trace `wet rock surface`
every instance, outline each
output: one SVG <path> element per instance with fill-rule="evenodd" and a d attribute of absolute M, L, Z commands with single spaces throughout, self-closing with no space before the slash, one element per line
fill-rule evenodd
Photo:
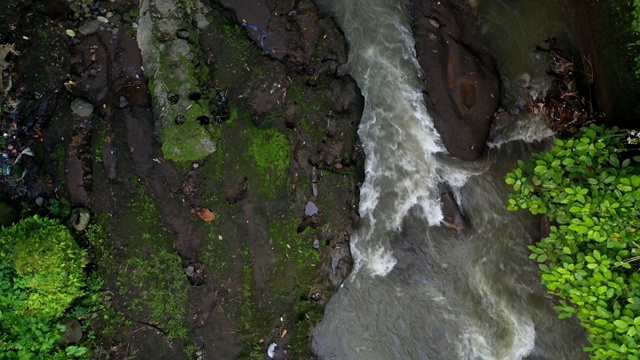
<path fill-rule="evenodd" d="M 166 158 L 178 161 L 191 161 L 198 160 L 216 151 L 215 140 L 211 133 L 198 118 L 216 113 L 211 99 L 201 95 L 209 93 L 206 65 L 198 44 L 198 33 L 208 25 L 207 8 L 198 0 L 183 4 L 165 0 L 153 1 L 146 0 L 141 3 L 139 20 L 137 30 L 137 39 L 144 65 L 143 69 L 150 82 L 156 119 L 155 130 L 163 144 L 163 153 Z M 175 121 L 178 116 L 183 116 L 184 121 Z M 191 32 L 184 28 L 193 28 Z"/>
<path fill-rule="evenodd" d="M 476 23 L 467 1 L 457 0 L 447 1 L 412 1 L 410 5 L 413 22 L 417 56 L 424 73 L 425 98 L 430 114 L 446 148 L 452 156 L 465 160 L 473 161 L 481 157 L 486 149 L 486 143 L 493 115 L 498 108 L 500 96 L 500 82 L 494 62 L 482 44 L 475 29 Z"/>

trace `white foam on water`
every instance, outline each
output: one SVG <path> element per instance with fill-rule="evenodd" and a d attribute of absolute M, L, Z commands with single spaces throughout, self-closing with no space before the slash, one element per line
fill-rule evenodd
<path fill-rule="evenodd" d="M 393 268 L 396 264 L 397 260 L 392 254 L 392 252 L 380 246 L 373 249 L 369 249 L 365 257 L 368 259 L 367 264 L 367 268 L 372 276 L 386 276 Z"/>
<path fill-rule="evenodd" d="M 481 311 L 485 311 L 498 323 L 508 328 L 510 337 L 501 339 L 490 339 L 492 335 L 487 333 L 483 328 L 487 324 L 480 324 L 470 320 L 463 337 L 464 341 L 460 342 L 458 349 L 460 357 L 469 358 L 504 360 L 521 359 L 529 355 L 534 348 L 536 334 L 533 320 L 510 305 L 507 299 L 497 295 L 480 267 L 471 272 L 471 279 L 470 283 L 480 294 L 483 305 Z"/>
<path fill-rule="evenodd" d="M 555 135 L 555 132 L 547 126 L 542 115 L 536 114 L 529 114 L 520 116 L 516 118 L 504 120 L 509 123 L 498 125 L 492 130 L 492 141 L 487 144 L 491 148 L 497 148 L 508 142 L 517 141 L 522 141 L 531 143 L 544 140 Z"/>
<path fill-rule="evenodd" d="M 396 31 L 376 32 L 374 40 L 360 44 L 353 44 L 350 55 L 353 74 L 365 99 L 365 106 L 358 133 L 365 153 L 365 180 L 360 189 L 360 200 L 359 211 L 362 221 L 359 231 L 352 238 L 352 251 L 355 274 L 364 265 L 372 276 L 385 276 L 396 264 L 387 235 L 387 231 L 399 231 L 403 220 L 412 208 L 419 206 L 430 225 L 438 225 L 443 218 L 437 189 L 438 177 L 435 153 L 446 151 L 427 111 L 421 88 L 420 69 L 416 56 L 412 34 L 401 11 L 390 12 L 385 9 L 384 15 L 375 21 L 389 22 L 388 28 Z M 365 31 L 360 28 L 352 31 Z"/>

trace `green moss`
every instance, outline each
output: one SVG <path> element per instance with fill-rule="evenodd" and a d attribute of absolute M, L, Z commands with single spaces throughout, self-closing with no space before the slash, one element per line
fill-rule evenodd
<path fill-rule="evenodd" d="M 94 257 L 97 264 L 102 272 L 112 274 L 115 270 L 114 266 L 116 262 L 115 259 L 115 251 L 113 243 L 109 238 L 109 235 L 104 226 L 99 223 L 91 224 L 86 228 L 86 237 L 90 245 L 91 252 Z M 106 217 L 104 215 L 98 218 L 98 222 L 106 222 Z"/>
<path fill-rule="evenodd" d="M 296 341 L 293 341 L 291 351 L 293 358 L 299 359 L 308 358 L 310 357 L 310 329 L 320 321 L 322 316 L 322 311 L 310 300 L 297 301 L 293 308 L 293 317 L 294 321 L 293 334 Z"/>
<path fill-rule="evenodd" d="M 297 231 L 299 220 L 291 216 L 286 217 L 274 217 L 279 220 L 272 220 L 269 224 L 268 230 L 270 235 L 283 250 L 285 257 L 284 262 L 295 262 L 298 274 L 304 277 L 304 274 L 309 274 L 315 271 L 314 268 L 319 262 L 321 253 L 312 247 L 313 240 L 308 234 L 308 230 L 300 234 Z"/>
<path fill-rule="evenodd" d="M 23 315 L 49 319 L 59 317 L 74 299 L 82 295 L 81 289 L 84 285 L 83 262 L 86 252 L 77 245 L 69 229 L 56 220 L 35 216 L 22 220 L 14 226 L 3 228 L 0 232 L 0 262 L 10 265 L 19 277 L 14 286 L 23 289 L 29 294 L 22 305 Z"/>
<path fill-rule="evenodd" d="M 164 331 L 168 339 L 187 338 L 186 318 L 188 291 L 190 285 L 181 266 L 181 258 L 175 253 L 163 249 L 154 251 L 148 256 L 137 255 L 130 258 L 121 266 L 118 281 L 121 285 L 119 290 L 122 295 L 126 294 L 130 301 L 125 304 L 132 315 L 138 317 L 142 316 L 144 321 L 155 325 Z"/>
<path fill-rule="evenodd" d="M 275 129 L 261 130 L 257 128 L 251 128 L 248 133 L 249 141 L 248 154 L 255 165 L 258 174 L 261 178 L 260 183 L 260 190 L 263 195 L 270 198 L 276 197 L 277 188 L 285 185 L 288 178 L 288 171 L 291 164 L 290 153 L 290 145 L 288 139 L 281 133 Z"/>
<path fill-rule="evenodd" d="M 218 27 L 223 43 L 220 50 L 215 72 L 215 78 L 217 82 L 227 89 L 237 89 L 233 92 L 244 93 L 246 89 L 254 84 L 256 79 L 260 78 L 264 72 L 262 68 L 264 66 L 260 60 L 264 54 L 250 40 L 242 27 L 235 25 L 227 25 L 225 24 Z"/>
<path fill-rule="evenodd" d="M 211 117 L 213 112 L 216 108 L 215 101 L 216 92 L 208 88 L 209 78 L 209 70 L 205 63 L 203 55 L 198 46 L 192 45 L 191 49 L 193 56 L 192 61 L 182 54 L 171 53 L 172 46 L 168 46 L 164 53 L 160 53 L 159 68 L 150 81 L 150 89 L 155 98 L 175 94 L 185 96 L 198 93 L 202 96 L 198 101 L 181 102 L 176 105 L 165 103 L 155 103 L 156 107 L 162 109 L 159 116 L 162 127 L 161 137 L 163 154 L 167 159 L 178 162 L 199 160 L 215 151 L 215 143 L 216 139 L 212 136 L 212 132 L 196 123 L 197 117 L 204 115 Z M 178 115 L 185 116 L 186 123 L 182 125 L 175 125 L 175 120 Z"/>
<path fill-rule="evenodd" d="M 231 262 L 229 253 L 224 241 L 219 238 L 219 233 L 218 228 L 212 225 L 209 231 L 208 239 L 201 249 L 200 256 L 201 260 L 206 267 L 213 270 L 215 275 L 221 278 L 228 277 L 229 273 Z"/>
<path fill-rule="evenodd" d="M 184 161 L 196 161 L 210 154 L 215 151 L 215 140 L 211 134 L 205 128 L 193 120 L 184 123 L 183 125 L 173 125 L 165 127 L 163 131 L 162 142 L 162 150 L 165 157 L 173 161 L 183 162 Z M 196 116 L 194 111 L 190 116 Z"/>
<path fill-rule="evenodd" d="M 103 119 L 99 117 L 95 117 L 92 121 L 91 140 L 92 144 L 91 148 L 94 162 L 99 163 L 103 163 L 102 155 L 102 151 L 105 144 L 110 141 L 109 129 L 106 123 Z"/>

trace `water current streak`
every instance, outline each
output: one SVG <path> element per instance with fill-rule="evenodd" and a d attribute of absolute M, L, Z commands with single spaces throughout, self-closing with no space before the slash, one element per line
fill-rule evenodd
<path fill-rule="evenodd" d="M 419 205 L 431 224 L 438 224 L 442 217 L 437 199 L 436 182 L 436 170 L 433 153 L 443 151 L 439 138 L 426 111 L 420 85 L 420 70 L 415 55 L 414 42 L 402 4 L 391 1 L 369 1 L 358 0 L 331 3 L 332 10 L 341 24 L 350 45 L 349 64 L 353 76 L 357 82 L 365 99 L 365 106 L 358 134 L 364 146 L 366 157 L 365 173 L 367 178 L 361 189 L 360 214 L 363 221 L 360 230 L 352 241 L 352 248 L 356 264 L 356 272 L 363 266 L 373 275 L 386 275 L 396 262 L 389 250 L 389 232 L 399 229 L 403 218 L 413 206 Z"/>

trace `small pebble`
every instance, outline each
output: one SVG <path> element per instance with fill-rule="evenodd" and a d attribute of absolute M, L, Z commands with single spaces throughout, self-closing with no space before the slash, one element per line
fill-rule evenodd
<path fill-rule="evenodd" d="M 84 22 L 78 27 L 78 32 L 79 32 L 83 35 L 88 35 L 96 32 L 100 26 L 99 22 L 95 20 L 88 20 Z"/>
<path fill-rule="evenodd" d="M 119 100 L 119 104 L 120 108 L 124 108 L 128 106 L 129 104 L 127 98 L 125 96 L 121 96 Z"/>
<path fill-rule="evenodd" d="M 305 216 L 312 216 L 318 213 L 318 208 L 313 202 L 309 201 L 308 202 L 305 207 Z"/>
<path fill-rule="evenodd" d="M 189 39 L 189 31 L 187 30 L 178 30 L 176 34 L 177 37 L 181 39 L 185 39 L 185 40 Z"/>
<path fill-rule="evenodd" d="M 195 271 L 195 268 L 191 265 L 186 268 L 186 274 L 187 276 L 191 276 L 194 275 Z"/>
<path fill-rule="evenodd" d="M 81 117 L 87 117 L 92 115 L 94 108 L 93 104 L 81 98 L 75 98 L 71 103 L 71 108 L 74 113 Z"/>

